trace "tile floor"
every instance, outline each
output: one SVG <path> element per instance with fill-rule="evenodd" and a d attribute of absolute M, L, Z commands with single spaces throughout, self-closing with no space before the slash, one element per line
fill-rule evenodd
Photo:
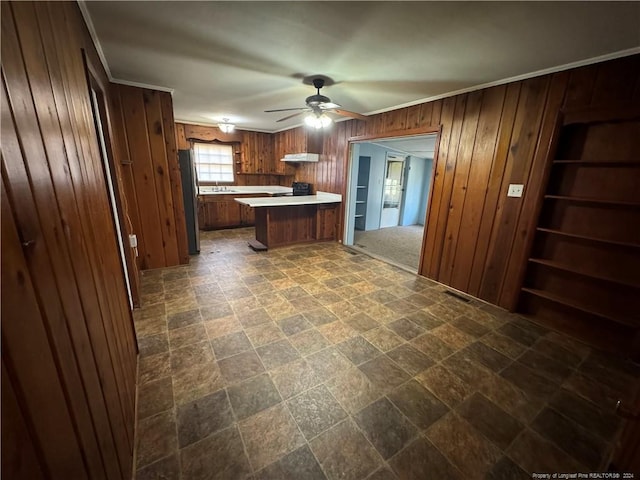
<path fill-rule="evenodd" d="M 203 233 L 201 254 L 188 266 L 145 272 L 142 288 L 144 306 L 134 314 L 140 349 L 136 463 L 138 480 L 265 479 L 529 479 L 532 472 L 589 472 L 603 469 L 621 424 L 612 411 L 617 398 L 629 398 L 638 376 L 637 366 L 605 357 L 575 341 L 476 300 L 467 303 L 444 293 L 445 287 L 333 243 L 311 244 L 255 253 L 247 247 L 253 228 Z"/>

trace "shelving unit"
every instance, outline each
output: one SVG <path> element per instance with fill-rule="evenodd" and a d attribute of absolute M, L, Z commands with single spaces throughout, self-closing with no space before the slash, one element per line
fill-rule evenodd
<path fill-rule="evenodd" d="M 554 158 L 550 160 L 549 182 L 541 200 L 541 211 L 518 305 L 520 311 L 548 321 L 555 326 L 608 348 L 638 357 L 640 344 L 640 200 L 640 114 L 619 116 L 618 111 L 610 118 L 627 118 L 627 121 L 608 121 L 600 117 L 596 122 L 586 111 L 583 120 L 575 114 L 569 116 L 572 123 L 561 125 Z"/>
<path fill-rule="evenodd" d="M 366 224 L 367 203 L 369 182 L 370 167 L 371 157 L 361 156 L 359 159 L 357 185 L 356 189 L 355 222 L 355 230 L 365 230 Z"/>

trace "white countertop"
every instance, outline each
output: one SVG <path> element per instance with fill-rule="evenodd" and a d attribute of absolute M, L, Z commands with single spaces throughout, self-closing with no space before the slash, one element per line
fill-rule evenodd
<path fill-rule="evenodd" d="M 307 205 L 314 204 L 337 203 L 342 202 L 342 196 L 338 194 L 317 191 L 317 195 L 295 196 L 266 197 L 248 198 L 235 198 L 234 200 L 239 203 L 247 205 L 251 207 L 269 207 L 284 206 Z"/>
<path fill-rule="evenodd" d="M 218 187 L 210 186 L 199 186 L 199 193 L 202 195 L 222 195 L 245 194 L 283 194 L 292 193 L 292 187 L 276 186 L 237 186 L 233 185 L 231 186 L 222 186 Z"/>

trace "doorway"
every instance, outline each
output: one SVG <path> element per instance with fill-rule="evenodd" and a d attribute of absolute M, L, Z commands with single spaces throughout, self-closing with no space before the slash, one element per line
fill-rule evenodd
<path fill-rule="evenodd" d="M 414 272 L 419 272 L 425 224 L 433 175 L 437 133 L 427 133 L 419 135 L 355 140 L 350 143 L 350 149 L 346 198 L 344 244 L 357 250 Z"/>

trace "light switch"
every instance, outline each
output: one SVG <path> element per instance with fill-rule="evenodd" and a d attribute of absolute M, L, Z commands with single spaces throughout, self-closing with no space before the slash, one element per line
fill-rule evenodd
<path fill-rule="evenodd" d="M 522 197 L 524 186 L 523 184 L 510 184 L 509 186 L 508 193 L 508 197 Z"/>

